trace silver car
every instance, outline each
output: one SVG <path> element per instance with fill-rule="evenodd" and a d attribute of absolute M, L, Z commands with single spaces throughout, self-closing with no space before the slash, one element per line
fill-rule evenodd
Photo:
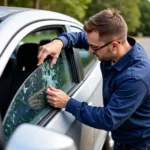
<path fill-rule="evenodd" d="M 47 103 L 45 90 L 50 84 L 55 87 L 61 89 L 77 100 L 86 102 L 90 105 L 99 106 L 103 106 L 102 89 L 102 76 L 100 70 L 99 62 L 95 57 L 95 56 L 89 53 L 84 49 L 68 48 L 70 49 L 63 49 L 55 66 L 51 69 L 49 65 L 52 57 L 48 57 L 45 61 L 44 64 L 37 68 L 37 59 L 38 51 L 40 46 L 52 41 L 53 39 L 58 37 L 62 32 L 78 32 L 83 31 L 83 25 L 78 21 L 68 16 L 54 12 L 39 10 L 20 8 L 0 7 L 0 65 L 1 63 L 0 72 L 1 77 L 0 80 L 0 109 L 3 122 L 3 128 L 6 142 L 8 141 L 13 132 L 20 124 L 24 123 L 35 124 L 61 133 L 67 135 L 73 139 L 78 149 L 83 150 L 98 150 L 102 149 L 107 138 L 108 133 L 102 130 L 98 130 L 84 125 L 79 122 L 70 114 L 63 109 L 55 109 Z"/>

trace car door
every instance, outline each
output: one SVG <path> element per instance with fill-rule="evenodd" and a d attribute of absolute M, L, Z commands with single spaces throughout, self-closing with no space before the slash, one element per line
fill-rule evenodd
<path fill-rule="evenodd" d="M 78 55 L 79 61 L 81 67 L 84 84 L 85 86 L 89 86 L 89 89 L 91 92 L 87 99 L 89 100 L 87 100 L 90 106 L 98 106 L 103 107 L 102 87 L 102 77 L 100 68 L 99 64 L 100 62 L 96 59 L 94 55 L 89 53 L 88 51 L 84 49 L 74 48 L 75 52 L 76 50 L 76 55 Z M 100 130 L 92 128 L 82 124 L 81 130 L 80 145 L 80 149 L 84 150 L 88 150 L 95 149 L 93 150 L 101 149 L 103 149 L 102 148 L 107 136 L 107 132 L 103 130 Z M 72 25 L 72 23 L 69 27 L 69 31 L 72 32 L 83 32 L 83 28 L 80 27 L 76 25 Z M 82 97 L 83 100 L 85 98 L 83 97 Z M 87 95 L 87 92 L 85 92 L 86 93 Z M 83 95 L 84 96 L 85 96 L 85 94 Z"/>
<path fill-rule="evenodd" d="M 93 65 L 90 69 L 86 69 L 88 74 L 83 73 L 81 61 L 79 57 L 78 50 L 74 49 L 63 49 L 57 64 L 53 69 L 50 69 L 49 64 L 51 58 L 48 58 L 43 65 L 38 68 L 36 67 L 37 59 L 37 50 L 39 46 L 45 44 L 50 41 L 57 37 L 63 32 L 70 31 L 69 25 L 75 25 L 75 24 L 62 21 L 52 21 L 42 21 L 31 24 L 23 28 L 8 42 L 2 55 L 1 54 L 0 64 L 6 65 L 0 80 L 0 87 L 2 92 L 0 94 L 2 104 L 3 114 L 3 121 L 4 131 L 6 136 L 6 140 L 8 140 L 10 136 L 19 124 L 24 123 L 24 122 L 36 124 L 42 126 L 46 128 L 55 130 L 62 133 L 71 136 L 75 140 L 76 144 L 79 149 L 92 149 L 94 144 L 92 139 L 91 145 L 87 144 L 86 135 L 97 134 L 94 129 L 90 130 L 85 126 L 83 127 L 79 122 L 75 120 L 74 116 L 68 113 L 63 109 L 59 110 L 51 107 L 46 101 L 45 96 L 45 91 L 48 85 L 51 84 L 55 87 L 61 89 L 67 93 L 74 98 L 80 101 L 85 101 L 94 105 L 93 96 L 98 97 L 93 92 L 93 88 L 95 90 L 101 80 L 100 76 L 99 67 L 99 63 L 96 61 L 94 61 Z M 104 136 L 99 143 L 102 145 Z M 8 60 L 7 66 L 6 64 L 6 60 Z M 95 136 L 94 139 L 95 140 L 97 136 Z"/>
<path fill-rule="evenodd" d="M 65 25 L 65 21 L 44 21 L 42 22 L 34 23 L 25 28 L 18 32 L 16 36 L 12 38 L 11 42 L 7 43 L 7 47 L 1 57 L 0 61 L 2 62 L 4 57 L 8 62 L 3 72 L 0 80 L 1 96 L 1 109 L 3 117 L 3 123 L 6 140 L 8 140 L 10 136 L 18 125 L 25 122 L 37 124 L 46 127 L 47 125 L 57 113 L 60 110 L 52 108 L 46 101 L 45 96 L 45 91 L 49 84 L 52 84 L 54 87 L 59 88 L 68 93 L 75 88 L 79 81 L 78 82 L 77 74 L 75 69 L 75 62 L 73 65 L 73 59 L 68 59 L 70 54 L 68 56 L 65 54 L 65 50 L 62 50 L 61 54 L 56 64 L 53 69 L 50 69 L 49 63 L 50 63 L 49 57 L 43 65 L 37 68 L 37 58 L 38 50 L 39 46 L 45 44 L 49 42 L 54 38 L 58 37 L 61 33 L 67 30 Z M 61 127 L 56 126 L 56 130 L 61 130 L 61 132 L 65 133 L 67 128 L 71 125 L 73 119 L 69 122 L 70 118 L 64 118 L 64 120 L 67 120 L 67 126 Z M 37 101 L 35 102 L 34 100 L 41 100 L 42 98 L 43 102 Z M 40 109 L 36 107 L 37 102 Z M 31 99 L 36 95 L 36 99 Z M 50 128 L 51 126 L 47 127 Z M 72 62 L 69 61 L 72 60 Z"/>

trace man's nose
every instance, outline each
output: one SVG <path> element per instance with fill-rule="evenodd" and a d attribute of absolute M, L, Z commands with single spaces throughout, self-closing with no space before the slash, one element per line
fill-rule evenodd
<path fill-rule="evenodd" d="M 90 53 L 94 53 L 94 49 L 93 51 L 89 46 L 88 52 Z"/>

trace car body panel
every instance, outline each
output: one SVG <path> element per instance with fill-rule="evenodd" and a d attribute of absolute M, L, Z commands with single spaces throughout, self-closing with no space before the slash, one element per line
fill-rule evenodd
<path fill-rule="evenodd" d="M 0 25 L 0 38 L 1 42 L 0 51 L 0 56 L 7 44 L 7 41 L 10 41 L 12 37 L 13 37 L 21 30 L 25 27 L 36 22 L 51 20 L 60 21 L 72 22 L 82 27 L 82 24 L 74 19 L 65 15 L 60 14 L 58 13 L 45 11 L 39 10 L 29 10 L 31 11 L 26 11 L 15 14 L 14 14 L 7 19 L 3 21 Z M 13 28 L 13 30 L 9 30 Z M 7 37 L 6 35 L 7 32 Z M 23 16 L 25 17 L 22 17 Z"/>
<path fill-rule="evenodd" d="M 22 30 L 15 35 L 16 36 L 10 38 L 13 34 L 13 32 L 11 36 L 9 33 L 10 26 L 8 29 L 3 30 L 3 34 L 0 34 L 0 40 L 5 39 L 5 44 L 4 46 L 0 45 L 0 48 L 3 52 L 3 57 L 0 56 L 0 63 L 4 64 L 4 66 L 1 66 L 0 69 L 0 76 L 8 60 L 12 54 L 14 50 L 20 41 L 20 40 L 24 38 L 23 37 L 36 29 L 43 27 L 50 26 L 64 26 L 66 29 L 66 26 L 71 24 L 74 25 L 73 23 L 69 23 L 64 21 L 51 20 L 53 21 L 43 21 L 35 23 L 32 24 L 26 27 L 22 28 Z M 9 37 L 8 39 L 3 37 Z M 0 28 L 1 30 L 1 25 Z"/>
<path fill-rule="evenodd" d="M 17 13 L 16 13 L 4 20 L 0 25 L 0 39 L 1 43 L 0 48 L 0 64 L 2 64 L 0 68 L 0 75 L 2 75 L 4 69 L 9 59 L 16 47 L 23 38 L 30 33 L 34 31 L 43 27 L 53 27 L 60 26 L 64 28 L 64 31 L 69 32 L 70 30 L 70 26 L 74 26 L 82 30 L 83 26 L 81 23 L 72 18 L 65 15 L 60 14 L 52 12 L 37 10 L 29 10 Z M 43 127 L 50 129 L 66 134 L 73 138 L 78 148 L 84 150 L 89 150 L 93 149 L 94 150 L 101 149 L 107 136 L 107 131 L 99 130 L 83 125 L 79 122 L 69 113 L 64 110 L 66 109 L 62 109 L 48 121 L 47 119 L 47 124 Z M 94 106 L 103 106 L 102 89 L 102 76 L 100 70 L 99 62 L 97 60 L 95 64 L 91 69 L 86 76 L 80 78 L 81 79 L 75 86 L 68 94 L 72 97 L 82 102 L 84 101 Z M 31 94 L 31 96 L 42 89 L 42 87 Z M 35 80 L 39 81 L 39 77 L 38 73 L 36 77 L 35 75 Z M 81 64 L 77 62 L 76 67 L 77 67 Z M 79 71 L 83 71 L 81 69 L 83 67 L 79 67 Z M 73 57 L 79 57 L 78 55 Z M 41 79 L 40 82 L 44 82 Z M 80 58 L 76 59 L 79 60 Z M 32 79 L 31 82 L 32 84 Z"/>

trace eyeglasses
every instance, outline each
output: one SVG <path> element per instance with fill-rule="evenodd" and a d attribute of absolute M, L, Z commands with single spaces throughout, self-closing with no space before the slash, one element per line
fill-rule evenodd
<path fill-rule="evenodd" d="M 107 46 L 113 42 L 115 41 L 110 41 L 112 42 L 109 42 L 105 44 L 102 46 L 97 46 L 90 44 L 89 43 L 89 47 L 91 47 L 91 49 L 95 52 Z M 117 42 L 120 44 L 120 42 L 118 40 Z"/>

